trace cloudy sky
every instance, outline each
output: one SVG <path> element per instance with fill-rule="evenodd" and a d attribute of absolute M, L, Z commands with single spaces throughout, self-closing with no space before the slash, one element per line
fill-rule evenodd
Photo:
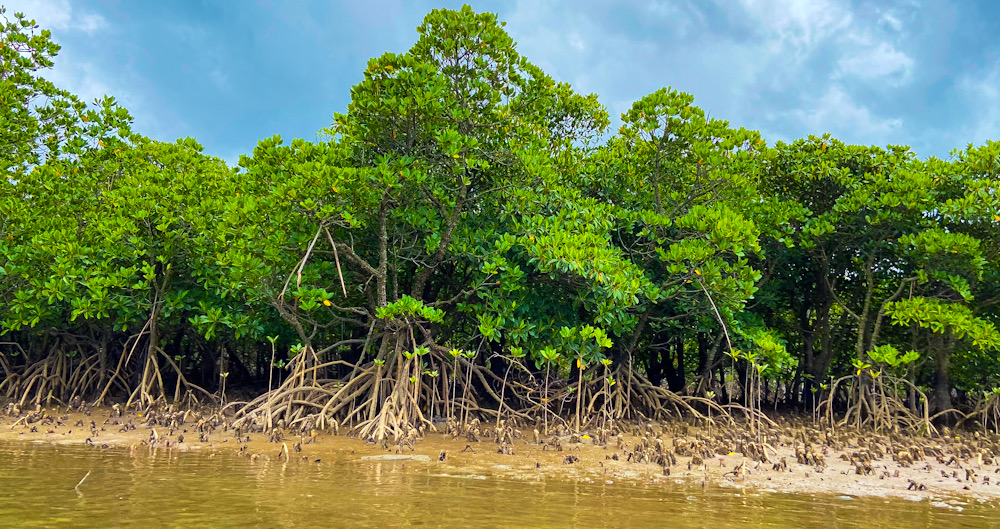
<path fill-rule="evenodd" d="M 475 10 L 497 12 L 518 44 L 518 50 L 558 80 L 570 82 L 581 92 L 596 92 L 615 117 L 644 95 L 667 85 L 690 93 L 711 115 L 760 132 L 771 142 L 828 132 L 849 143 L 909 145 L 921 156 L 947 157 L 953 148 L 1000 137 L 1000 2 L 797 0 L 565 0 L 469 1 Z M 416 40 L 415 26 L 434 7 L 459 7 L 460 2 L 411 0 L 246 0 L 154 1 L 105 0 L 0 0 L 10 11 L 23 11 L 51 30 L 63 49 L 49 78 L 89 100 L 109 93 L 133 112 L 136 130 L 155 139 L 197 138 L 210 153 L 231 161 L 252 150 L 258 140 L 276 134 L 313 140 L 347 104 L 350 87 L 359 81 L 367 60 L 386 51 L 403 52 Z"/>

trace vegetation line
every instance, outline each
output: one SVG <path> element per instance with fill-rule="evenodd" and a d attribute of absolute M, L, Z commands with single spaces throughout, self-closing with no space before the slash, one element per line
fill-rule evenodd
<path fill-rule="evenodd" d="M 0 10 L 0 171 L 0 402 L 16 408 L 112 404 L 139 412 L 166 407 L 208 407 L 242 432 L 331 429 L 385 444 L 439 428 L 474 432 L 483 423 L 502 433 L 515 424 L 595 433 L 621 424 L 681 417 L 694 423 L 744 425 L 762 442 L 762 430 L 776 424 L 764 410 L 799 412 L 819 425 L 935 435 L 945 423 L 996 432 L 1000 409 L 1000 142 L 957 149 L 948 160 L 918 158 L 906 147 L 849 146 L 827 135 L 770 144 L 758 133 L 709 117 L 687 93 L 664 87 L 637 101 L 614 123 L 599 99 L 555 80 L 519 53 L 503 22 L 467 7 L 428 13 L 409 51 L 373 57 L 322 141 L 265 139 L 235 167 L 205 153 L 193 138 L 159 143 L 132 130 L 130 114 L 109 97 L 90 105 L 41 76 L 60 51 L 50 34 L 25 16 Z"/>

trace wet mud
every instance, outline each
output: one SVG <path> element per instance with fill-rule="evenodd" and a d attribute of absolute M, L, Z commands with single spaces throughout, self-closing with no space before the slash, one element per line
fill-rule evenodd
<path fill-rule="evenodd" d="M 270 432 L 243 431 L 231 427 L 224 417 L 196 411 L 149 410 L 145 413 L 123 413 L 119 407 L 75 410 L 42 407 L 26 411 L 7 406 L 0 415 L 0 440 L 88 446 L 95 450 L 127 451 L 130 455 L 144 452 L 199 451 L 210 457 L 235 454 L 251 465 L 274 460 L 308 465 L 331 461 L 380 462 L 402 466 L 410 465 L 435 474 L 476 479 L 487 475 L 527 481 L 553 478 L 590 483 L 681 484 L 763 492 L 821 493 L 848 496 L 880 496 L 960 504 L 966 501 L 993 502 L 1000 498 L 1000 439 L 992 434 L 947 431 L 933 439 L 850 431 L 828 431 L 792 422 L 751 439 L 741 427 L 713 428 L 712 433 L 685 423 L 636 424 L 575 434 L 558 430 L 546 435 L 533 427 L 474 422 L 464 427 L 444 422 L 437 423 L 438 432 L 412 432 L 396 442 L 373 443 L 308 427 L 294 430 L 277 428 Z"/>

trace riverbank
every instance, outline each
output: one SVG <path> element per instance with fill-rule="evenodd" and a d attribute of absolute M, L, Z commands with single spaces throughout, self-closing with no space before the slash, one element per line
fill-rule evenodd
<path fill-rule="evenodd" d="M 124 450 L 135 455 L 144 451 L 200 451 L 211 457 L 224 455 L 244 457 L 250 465 L 273 461 L 307 465 L 333 460 L 386 461 L 390 464 L 432 466 L 437 474 L 476 477 L 493 476 L 522 480 L 554 478 L 594 483 L 696 484 L 740 490 L 885 497 L 932 501 L 955 509 L 970 501 L 993 502 L 1000 499 L 1000 466 L 993 454 L 998 445 L 996 436 L 949 432 L 949 436 L 930 439 L 851 432 L 827 432 L 805 426 L 784 425 L 759 437 L 760 442 L 748 441 L 743 427 L 716 428 L 711 432 L 682 423 L 636 425 L 615 436 L 603 430 L 576 435 L 544 435 L 511 427 L 496 428 L 494 424 L 475 424 L 451 434 L 431 433 L 380 445 L 313 429 L 277 429 L 271 432 L 246 432 L 231 428 L 224 418 L 198 411 L 123 413 L 117 407 L 68 412 L 65 408 L 45 408 L 25 413 L 8 406 L 0 416 L 0 441 L 40 442 L 61 445 L 90 445 L 96 450 Z M 441 422 L 439 429 L 445 432 L 450 426 Z"/>

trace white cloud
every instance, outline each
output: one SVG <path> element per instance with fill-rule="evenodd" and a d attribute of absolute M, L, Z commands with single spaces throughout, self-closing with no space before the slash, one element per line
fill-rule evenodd
<path fill-rule="evenodd" d="M 875 46 L 860 49 L 854 54 L 842 57 L 838 62 L 838 69 L 836 75 L 840 77 L 851 76 L 864 80 L 875 80 L 885 78 L 894 85 L 904 84 L 909 81 L 914 65 L 914 60 L 906 54 L 899 51 L 892 45 L 887 42 L 881 42 Z"/>
<path fill-rule="evenodd" d="M 741 6 L 771 37 L 776 37 L 772 44 L 778 47 L 790 46 L 796 51 L 803 52 L 807 51 L 821 41 L 850 27 L 853 21 L 853 14 L 840 3 L 827 0 L 783 0 L 775 1 L 753 0 L 738 0 Z"/>
<path fill-rule="evenodd" d="M 147 97 L 140 97 L 148 91 L 136 87 L 143 84 L 143 79 L 137 79 L 131 69 L 105 67 L 87 52 L 95 39 L 107 38 L 116 29 L 100 14 L 81 9 L 80 4 L 66 0 L 0 0 L 7 8 L 7 16 L 12 19 L 14 12 L 22 12 L 30 19 L 34 19 L 41 29 L 50 29 L 53 33 L 53 40 L 62 45 L 54 67 L 39 73 L 58 87 L 76 95 L 89 104 L 108 95 L 113 96 L 119 104 L 128 110 L 135 120 L 134 130 L 152 137 L 166 139 L 164 114 L 172 115 L 170 126 L 176 128 L 180 122 L 169 109 L 160 108 Z"/>
<path fill-rule="evenodd" d="M 703 96 L 708 90 L 700 90 L 716 72 L 722 79 L 735 75 L 738 80 L 752 64 L 747 61 L 750 51 L 731 41 L 717 38 L 711 47 L 703 46 L 703 19 L 694 7 L 680 4 L 638 2 L 615 8 L 614 13 L 632 12 L 645 20 L 648 26 L 644 35 L 615 26 L 612 15 L 601 3 L 576 5 L 529 1 L 519 1 L 515 9 L 500 15 L 508 24 L 507 29 L 518 43 L 518 51 L 553 77 L 571 83 L 579 92 L 599 94 L 613 116 L 636 100 L 655 90 L 668 85 Z M 731 83 L 712 82 L 712 91 L 728 92 Z M 711 70 L 712 74 L 690 75 L 699 70 Z M 670 8 L 669 14 L 661 10 Z"/>
<path fill-rule="evenodd" d="M 848 142 L 857 143 L 899 143 L 890 141 L 891 134 L 901 130 L 903 122 L 900 118 L 882 118 L 874 115 L 868 107 L 855 101 L 851 96 L 838 85 L 832 85 L 823 95 L 811 102 L 806 107 L 795 110 L 791 113 L 810 129 L 807 133 L 818 135 L 829 132 Z"/>
<path fill-rule="evenodd" d="M 888 81 L 895 85 L 908 83 L 915 61 L 894 46 L 879 29 L 878 25 L 888 25 L 896 34 L 902 31 L 902 22 L 892 13 L 884 12 L 874 24 L 854 15 L 850 5 L 833 0 L 782 0 L 778 1 L 740 0 L 742 5 L 764 30 L 770 41 L 767 47 L 770 52 L 802 61 L 810 57 L 820 47 L 837 57 L 838 68 L 833 73 L 833 78 L 852 77 L 865 81 Z"/>
<path fill-rule="evenodd" d="M 92 34 L 106 27 L 107 23 L 103 16 L 95 13 L 76 10 L 69 0 L 7 0 L 6 4 L 9 18 L 14 12 L 22 12 L 30 19 L 34 19 L 42 29 L 48 29 L 54 31 L 82 31 L 88 34 Z"/>
<path fill-rule="evenodd" d="M 120 106 L 128 110 L 134 119 L 133 130 L 147 136 L 163 140 L 171 140 L 173 135 L 167 132 L 186 127 L 171 109 L 159 108 L 157 104 L 144 94 L 148 91 L 138 87 L 145 84 L 144 80 L 136 78 L 130 70 L 121 70 L 111 74 L 94 63 L 80 58 L 72 49 L 64 48 L 57 58 L 55 67 L 42 73 L 45 77 L 58 87 L 78 96 L 81 100 L 92 105 L 96 99 L 102 99 L 106 96 L 112 96 Z M 170 115 L 170 124 L 165 123 L 164 117 Z"/>
<path fill-rule="evenodd" d="M 802 131 L 843 131 L 865 143 L 883 139 L 890 130 L 898 130 L 900 120 L 893 117 L 881 118 L 855 100 L 853 89 L 895 87 L 908 83 L 917 64 L 881 28 L 883 13 L 862 16 L 845 0 L 783 0 L 772 2 L 753 0 L 717 0 L 715 12 L 704 5 L 655 0 L 628 2 L 616 8 L 644 20 L 640 32 L 614 21 L 599 7 L 586 2 L 575 4 L 523 1 L 503 16 L 525 55 L 555 77 L 572 83 L 579 91 L 599 93 L 614 117 L 648 93 L 667 85 L 695 94 L 697 103 L 714 115 L 740 126 L 786 131 L 784 135 L 794 135 Z M 856 127 L 845 126 L 848 118 L 859 123 Z M 729 31 L 731 24 L 748 31 Z M 767 116 L 779 116 L 780 124 Z"/>
<path fill-rule="evenodd" d="M 927 11 L 906 0 L 883 2 L 834 0 L 621 0 L 612 6 L 598 0 L 517 0 L 498 9 L 521 53 L 556 79 L 569 82 L 581 93 L 597 92 L 614 118 L 648 93 L 667 85 L 696 95 L 696 102 L 714 117 L 766 132 L 768 139 L 788 139 L 828 131 L 856 143 L 905 143 L 930 129 L 915 118 L 900 119 L 929 108 L 918 96 L 913 109 L 898 109 L 905 95 L 927 90 L 925 81 L 940 60 L 920 45 L 927 40 Z M 155 100 L 157 91 L 125 67 L 120 71 L 67 46 L 51 76 L 61 85 L 89 99 L 108 93 L 116 93 L 137 117 L 136 129 L 157 137 L 157 130 L 177 131 L 180 108 L 171 113 Z M 238 75 L 218 51 L 225 48 L 224 37 L 213 28 L 197 24 L 171 28 L 177 40 L 198 50 L 184 64 L 204 81 L 206 90 L 241 91 L 230 77 Z M 93 33 L 92 43 L 119 29 L 98 15 L 90 16 L 76 0 L 13 0 L 43 24 L 82 39 Z M 379 3 L 350 4 L 353 17 L 381 28 L 342 53 L 371 56 L 370 46 L 402 52 L 413 42 L 411 19 Z M 982 102 L 974 120 L 966 117 L 970 135 L 981 137 L 1000 127 L 1000 97 L 995 93 L 1000 74 L 967 78 L 959 97 Z M 270 32 L 290 31 L 328 40 L 331 20 L 318 15 L 313 2 L 284 2 L 282 9 L 267 9 Z M 410 3 L 388 0 L 403 13 L 410 13 Z M 927 139 L 927 145 L 940 143 L 941 139 Z M 129 93 L 143 96 L 141 101 L 128 97 Z"/>
<path fill-rule="evenodd" d="M 969 143 L 982 144 L 987 140 L 1000 141 L 1000 60 L 990 68 L 980 72 L 963 76 L 958 82 L 958 88 L 970 110 L 969 123 L 962 131 L 955 147 L 963 147 Z"/>
<path fill-rule="evenodd" d="M 61 42 L 66 37 L 71 37 L 73 32 L 83 32 L 89 35 L 108 29 L 107 21 L 99 14 L 79 10 L 67 0 L 5 0 L 8 18 L 12 18 L 14 13 L 20 12 L 30 19 L 34 19 L 41 29 L 53 30 L 55 42 Z M 64 46 L 55 60 L 56 66 L 49 70 L 43 71 L 42 75 L 59 87 L 67 90 L 89 103 L 111 92 L 106 78 L 91 61 L 78 57 L 73 49 Z"/>
<path fill-rule="evenodd" d="M 680 2 L 673 0 L 655 0 L 646 5 L 646 12 L 668 23 L 674 36 L 681 39 L 687 38 L 691 34 L 692 30 L 696 30 L 698 25 L 703 25 L 706 21 L 703 14 L 696 5 L 687 0 Z"/>
<path fill-rule="evenodd" d="M 111 89 L 106 83 L 103 75 L 97 72 L 93 63 L 80 61 L 66 61 L 64 55 L 60 54 L 55 68 L 44 73 L 44 76 L 56 86 L 67 90 L 89 104 L 111 93 Z"/>
<path fill-rule="evenodd" d="M 766 127 L 790 130 L 800 129 L 802 134 L 832 132 L 846 140 L 862 143 L 902 142 L 902 119 L 892 116 L 879 116 L 867 105 L 859 102 L 848 87 L 883 92 L 888 87 L 897 89 L 911 82 L 917 62 L 894 43 L 905 38 L 906 29 L 901 19 L 905 12 L 878 11 L 876 16 L 862 14 L 860 8 L 844 0 L 738 0 L 764 38 L 760 45 L 760 56 L 751 59 L 759 66 L 747 69 L 761 74 L 749 79 L 745 89 L 752 91 L 757 86 L 770 88 L 774 93 L 791 96 L 783 101 L 787 108 L 772 112 Z M 775 115 L 782 123 L 774 122 Z"/>
<path fill-rule="evenodd" d="M 884 13 L 879 21 L 894 31 L 899 32 L 903 30 L 903 24 L 901 20 L 891 13 Z"/>

